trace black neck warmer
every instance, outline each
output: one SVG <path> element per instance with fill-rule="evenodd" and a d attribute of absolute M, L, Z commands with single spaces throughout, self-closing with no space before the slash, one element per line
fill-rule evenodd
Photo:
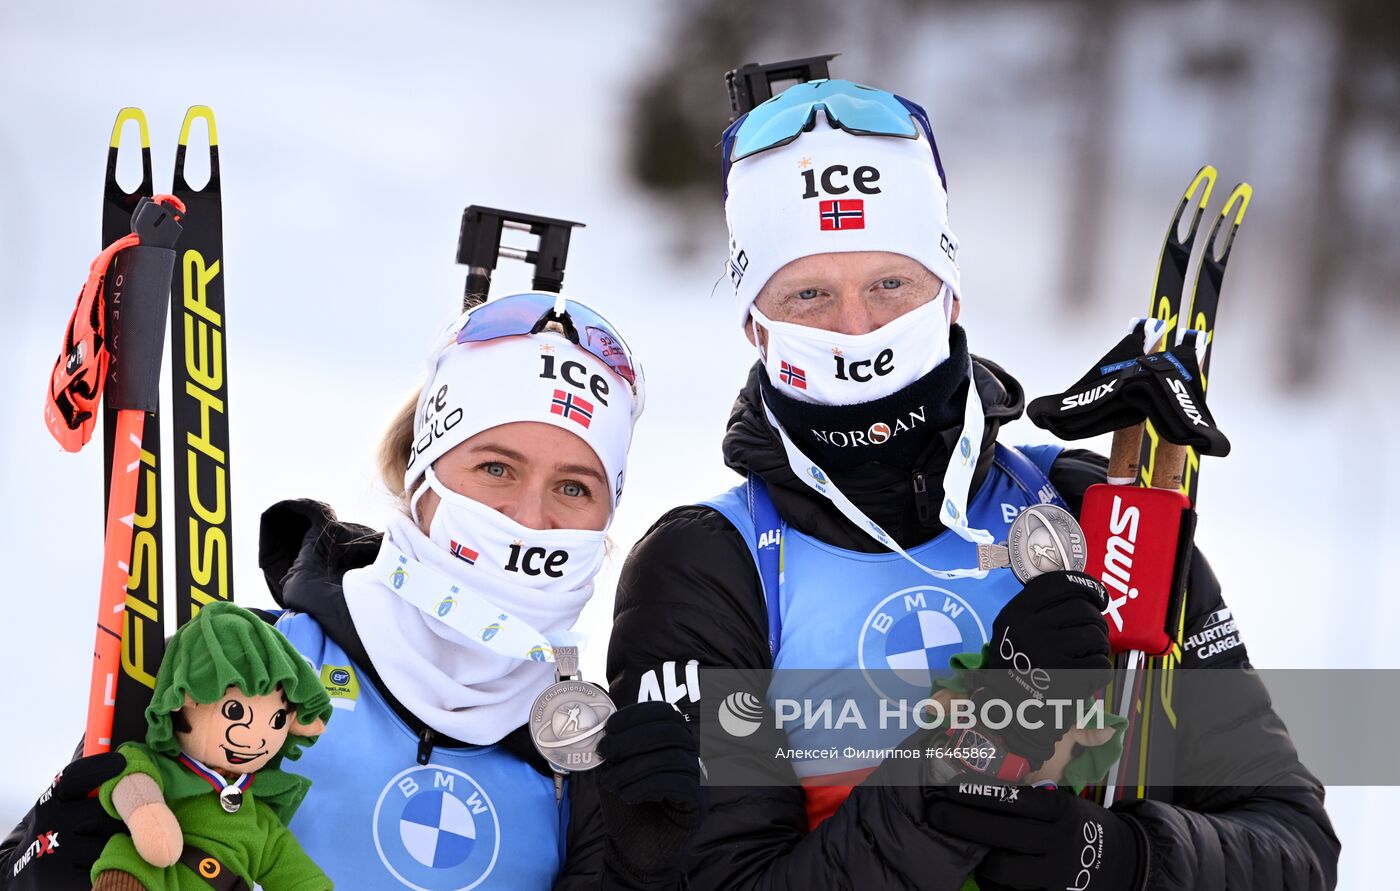
<path fill-rule="evenodd" d="M 901 469 L 912 469 L 930 444 L 942 431 L 961 427 L 965 408 L 968 356 L 966 334 L 960 326 L 953 325 L 950 334 L 950 357 L 914 383 L 888 396 L 870 402 L 840 406 L 820 405 L 796 400 L 774 387 L 765 373 L 758 376 L 764 399 L 795 444 L 826 471 L 842 472 L 873 461 Z"/>

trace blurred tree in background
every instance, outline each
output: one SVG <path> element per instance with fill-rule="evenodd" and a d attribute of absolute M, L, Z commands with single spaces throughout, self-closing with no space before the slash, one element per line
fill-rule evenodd
<path fill-rule="evenodd" d="M 1288 358 L 1277 369 L 1287 386 L 1314 382 L 1327 356 L 1330 323 L 1343 303 L 1358 302 L 1360 311 L 1393 314 L 1400 308 L 1400 22 L 1400 0 L 982 0 L 976 4 L 941 0 L 768 0 L 690 0 L 677 4 L 668 54 L 656 59 L 634 97 L 629 169 L 634 179 L 672 214 L 682 253 L 721 223 L 718 140 L 730 114 L 722 74 L 744 63 L 840 51 L 832 75 L 895 89 L 928 106 L 937 132 L 955 122 L 954 140 L 1000 115 L 1011 133 L 1021 118 L 1041 120 L 1045 152 L 1054 156 L 1063 224 L 1054 227 L 1063 260 L 1054 290 L 1069 312 L 1086 313 L 1096 304 L 1117 197 L 1114 175 L 1176 182 L 1207 159 L 1221 167 L 1222 190 L 1239 177 L 1250 179 L 1258 189 L 1251 218 L 1262 217 L 1287 271 L 1285 293 L 1269 296 L 1266 307 Z M 1170 145 L 1172 155 L 1145 160 L 1144 138 Z M 975 83 L 959 67 L 976 69 Z"/>

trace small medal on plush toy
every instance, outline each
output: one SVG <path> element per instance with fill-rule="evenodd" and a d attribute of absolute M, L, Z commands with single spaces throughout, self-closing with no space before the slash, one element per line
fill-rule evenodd
<path fill-rule="evenodd" d="M 537 749 L 557 774 L 589 770 L 600 765 L 603 759 L 596 752 L 606 721 L 618 709 L 602 688 L 578 678 L 578 648 L 573 646 L 554 647 L 556 667 L 556 682 L 542 692 L 533 703 L 530 714 L 531 737 Z"/>
<path fill-rule="evenodd" d="M 245 774 L 230 783 L 222 774 L 196 759 L 186 752 L 182 752 L 178 760 L 192 772 L 201 777 L 218 791 L 219 802 L 223 810 L 230 814 L 237 813 L 243 804 L 243 789 L 252 782 L 254 774 Z"/>
<path fill-rule="evenodd" d="M 237 812 L 241 808 L 243 800 L 243 794 L 241 790 L 235 786 L 231 785 L 224 788 L 219 795 L 220 803 L 223 809 L 228 813 L 232 814 Z"/>

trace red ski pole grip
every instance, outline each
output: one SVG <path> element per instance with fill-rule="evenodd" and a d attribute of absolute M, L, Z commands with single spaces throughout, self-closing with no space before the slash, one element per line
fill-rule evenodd
<path fill-rule="evenodd" d="M 1108 590 L 1109 605 L 1105 612 L 1111 646 L 1115 652 L 1138 650 L 1152 656 L 1166 654 L 1173 646 L 1191 538 L 1194 517 L 1189 499 L 1180 491 L 1100 484 L 1086 490 L 1081 517 L 1088 553 L 1086 572 L 1101 580 Z"/>

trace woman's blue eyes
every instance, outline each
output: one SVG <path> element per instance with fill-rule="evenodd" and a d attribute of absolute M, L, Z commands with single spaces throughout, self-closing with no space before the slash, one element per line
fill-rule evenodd
<path fill-rule="evenodd" d="M 589 497 L 592 493 L 588 486 L 576 481 L 566 481 L 561 486 L 562 493 L 569 497 Z M 504 478 L 507 474 L 507 466 L 498 462 L 485 462 L 477 466 L 479 469 L 496 478 Z"/>
<path fill-rule="evenodd" d="M 902 285 L 902 280 L 897 278 L 889 278 L 882 280 L 880 284 L 881 288 L 888 290 L 896 289 Z"/>
<path fill-rule="evenodd" d="M 818 289 L 811 288 L 801 290 L 795 295 L 801 300 L 807 300 L 814 299 L 819 293 Z"/>

